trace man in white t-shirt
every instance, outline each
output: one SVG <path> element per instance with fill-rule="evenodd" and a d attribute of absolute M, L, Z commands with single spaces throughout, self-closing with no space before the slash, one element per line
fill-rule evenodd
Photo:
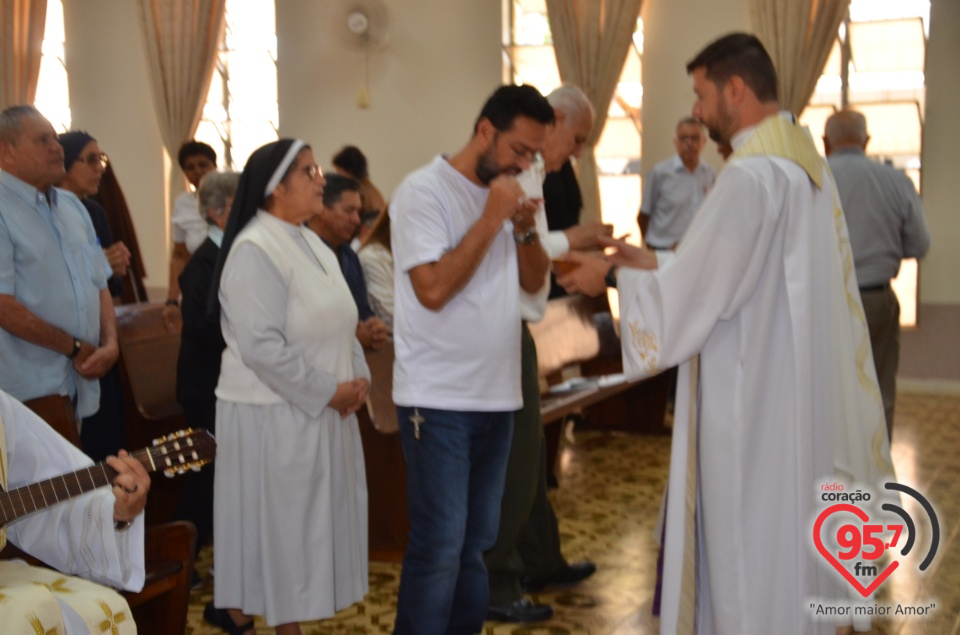
<path fill-rule="evenodd" d="M 543 431 L 536 345 L 526 324 L 543 320 L 551 285 L 546 284 L 535 294 L 521 293 L 520 310 L 522 320 L 521 353 L 523 407 L 515 413 L 513 434 L 501 507 L 500 522 L 497 543 L 485 555 L 490 591 L 489 620 L 505 622 L 534 622 L 549 619 L 553 612 L 551 606 L 532 602 L 523 596 L 523 590 L 538 591 L 549 586 L 574 584 L 592 575 L 597 567 L 590 561 L 568 563 L 562 554 L 557 519 L 547 495 L 546 443 Z M 554 109 L 556 123 L 549 127 L 542 155 L 544 163 L 521 176 L 521 182 L 528 178 L 540 181 L 545 173 L 558 172 L 571 157 L 579 158 L 595 119 L 594 109 L 587 96 L 576 86 L 563 85 L 546 96 Z M 611 235 L 614 227 L 595 222 L 572 226 L 560 231 L 549 231 L 544 204 L 543 199 L 535 217 L 544 250 L 552 260 L 558 260 L 572 249 L 580 250 L 599 249 L 598 237 Z"/>
<path fill-rule="evenodd" d="M 168 330 L 173 332 L 180 317 L 179 304 L 180 298 L 179 277 L 194 251 L 206 240 L 209 226 L 199 210 L 196 191 L 203 177 L 208 173 L 217 170 L 217 156 L 215 151 L 209 144 L 192 140 L 183 143 L 178 152 L 178 164 L 193 189 L 181 193 L 175 200 L 171 218 L 173 249 L 170 262 L 168 294 L 163 313 L 163 317 Z"/>
<path fill-rule="evenodd" d="M 401 578 L 395 634 L 479 633 L 488 610 L 488 582 L 482 554 L 496 541 L 500 506 L 515 411 L 523 404 L 520 388 L 520 290 L 533 293 L 544 285 L 549 264 L 535 227 L 536 202 L 528 200 L 516 177 L 543 148 L 547 125 L 554 121 L 553 107 L 531 86 L 503 86 L 484 105 L 467 146 L 451 157 L 440 156 L 407 177 L 395 192 L 390 208 L 396 287 L 394 330 L 396 353 L 393 390 L 407 470 L 408 508 L 411 530 Z"/>

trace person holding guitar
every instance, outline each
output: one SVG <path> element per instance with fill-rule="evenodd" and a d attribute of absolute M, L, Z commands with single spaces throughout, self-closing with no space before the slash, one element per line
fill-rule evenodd
<path fill-rule="evenodd" d="M 123 450 L 96 467 L 90 459 L 19 402 L 0 389 L 0 523 L 0 548 L 8 538 L 12 544 L 60 571 L 116 588 L 139 592 L 144 583 L 144 509 L 151 480 L 142 462 Z M 3 595 L 12 600 L 0 603 L 0 620 L 5 632 L 49 632 L 59 625 L 57 632 L 90 633 L 107 619 L 118 633 L 135 632 L 132 615 L 123 597 L 110 589 L 44 569 L 29 567 L 20 561 L 0 560 L 0 585 Z M 49 478 L 33 487 L 23 487 Z"/>

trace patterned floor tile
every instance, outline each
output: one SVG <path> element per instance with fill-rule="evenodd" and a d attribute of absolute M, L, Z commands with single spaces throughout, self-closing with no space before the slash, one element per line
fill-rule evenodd
<path fill-rule="evenodd" d="M 552 604 L 556 613 L 550 621 L 534 625 L 486 624 L 483 635 L 632 635 L 658 632 L 658 621 L 650 614 L 656 570 L 657 546 L 653 534 L 668 469 L 670 441 L 669 437 L 647 437 L 578 431 L 562 452 L 560 488 L 550 493 L 560 522 L 565 554 L 570 561 L 588 558 L 598 563 L 598 573 L 578 587 L 532 596 L 535 601 Z M 960 461 L 960 396 L 929 395 L 905 393 L 898 396 L 893 455 L 899 481 L 913 486 L 928 496 L 937 512 L 942 536 L 938 556 L 923 575 L 915 565 L 893 575 L 880 601 L 913 604 L 920 600 L 936 601 L 937 609 L 926 619 L 895 617 L 875 621 L 875 635 L 960 634 Z M 302 624 L 305 635 L 362 635 L 391 633 L 394 619 L 400 570 L 399 564 L 370 563 L 370 592 L 364 602 L 340 612 L 330 620 Z M 204 551 L 196 569 L 207 579 L 203 587 L 192 592 L 187 634 L 210 635 L 222 632 L 202 621 L 203 606 L 212 598 L 212 584 L 206 575 L 211 565 L 210 549 Z M 259 619 L 257 633 L 272 632 Z"/>

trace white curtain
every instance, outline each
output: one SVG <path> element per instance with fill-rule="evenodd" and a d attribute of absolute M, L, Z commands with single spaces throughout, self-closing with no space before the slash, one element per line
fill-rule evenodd
<path fill-rule="evenodd" d="M 750 0 L 749 7 L 753 29 L 769 52 L 778 74 L 780 105 L 798 116 L 802 113 L 814 91 L 851 0 Z"/>
<path fill-rule="evenodd" d="M 599 220 L 601 211 L 598 172 L 594 148 L 600 137 L 611 101 L 615 94 L 643 0 L 547 0 L 546 4 L 560 76 L 563 82 L 576 85 L 586 93 L 596 110 L 596 118 L 579 163 L 580 171 L 579 177 L 584 203 L 583 220 Z"/>
<path fill-rule="evenodd" d="M 170 156 L 175 158 L 180 145 L 193 136 L 199 123 L 217 58 L 217 51 L 225 23 L 225 0 L 138 0 L 153 95 L 162 139 Z"/>
<path fill-rule="evenodd" d="M 46 0 L 2 0 L 2 14 L 0 14 L 0 37 L 2 37 L 2 58 L 0 58 L 0 110 L 19 104 L 33 104 L 35 97 L 39 76 L 46 15 Z"/>

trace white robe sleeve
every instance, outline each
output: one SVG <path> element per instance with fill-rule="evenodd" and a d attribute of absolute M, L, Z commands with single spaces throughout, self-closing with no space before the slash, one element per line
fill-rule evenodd
<path fill-rule="evenodd" d="M 144 522 L 142 513 L 128 530 L 119 532 L 114 529 L 113 510 L 115 499 L 110 488 L 101 488 L 17 520 L 7 527 L 7 538 L 21 549 L 60 571 L 126 590 L 139 591 L 144 584 Z M 92 461 L 27 408 L 4 393 L 0 392 L 0 414 L 3 420 L 7 444 L 8 490 L 14 489 L 93 465 Z"/>
<path fill-rule="evenodd" d="M 251 243 L 245 242 L 236 246 L 221 281 L 220 298 L 223 313 L 232 325 L 241 359 L 270 389 L 311 416 L 318 417 L 334 396 L 338 383 L 333 375 L 318 369 L 308 363 L 300 351 L 288 344 L 284 334 L 287 303 L 287 284 L 277 267 L 262 249 Z"/>
<path fill-rule="evenodd" d="M 675 255 L 660 259 L 660 268 L 654 271 L 622 268 L 618 275 L 622 345 L 625 373 L 631 377 L 650 376 L 677 365 L 699 353 L 717 322 L 731 317 L 750 297 L 766 261 L 766 253 L 777 223 L 770 211 L 779 208 L 770 201 L 770 188 L 757 181 L 756 175 L 732 163 L 726 167 L 711 196 L 700 210 Z"/>

